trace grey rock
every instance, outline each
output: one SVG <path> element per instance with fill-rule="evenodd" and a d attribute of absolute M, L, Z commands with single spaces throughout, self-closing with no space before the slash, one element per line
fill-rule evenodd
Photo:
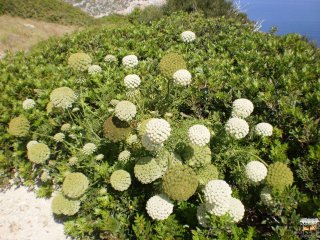
<path fill-rule="evenodd" d="M 80 8 L 84 11 L 88 13 L 88 14 L 97 18 L 100 17 L 106 16 L 114 13 L 119 14 L 125 15 L 131 13 L 136 7 L 143 8 L 146 6 L 151 5 L 161 5 L 165 3 L 165 0 L 64 0 L 67 2 L 71 4 L 76 7 Z"/>

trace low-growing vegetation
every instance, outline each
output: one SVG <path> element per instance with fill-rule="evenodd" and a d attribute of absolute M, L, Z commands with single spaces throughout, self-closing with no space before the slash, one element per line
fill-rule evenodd
<path fill-rule="evenodd" d="M 149 6 L 143 9 L 136 8 L 129 16 L 130 22 L 141 23 L 150 23 L 150 22 L 172 14 L 176 12 L 181 11 L 189 13 L 194 13 L 199 12 L 203 13 L 205 17 L 211 17 L 211 18 L 223 16 L 229 18 L 235 18 L 241 21 L 249 21 L 246 14 L 239 11 L 233 1 L 225 0 L 167 0 L 165 4 L 161 6 Z"/>
<path fill-rule="evenodd" d="M 0 15 L 0 54 L 8 51 L 16 52 L 22 50 L 27 50 L 34 46 L 37 42 L 45 40 L 53 36 L 58 37 L 72 32 L 79 28 L 75 26 L 67 26 L 59 24 L 51 23 L 46 22 L 20 18 L 7 15 Z"/>
<path fill-rule="evenodd" d="M 320 52 L 294 33 L 281 37 L 254 31 L 254 25 L 238 20 L 224 17 L 212 19 L 200 14 L 175 13 L 148 25 L 131 25 L 121 28 L 110 29 L 102 27 L 79 32 L 61 39 L 53 39 L 38 46 L 29 53 L 10 56 L 0 62 L 0 72 L 2 95 L 0 106 L 1 137 L 0 172 L 2 186 L 6 186 L 11 178 L 15 183 L 30 186 L 38 185 L 37 195 L 47 198 L 56 192 L 52 204 L 52 210 L 56 217 L 64 221 L 67 235 L 82 239 L 298 239 L 300 217 L 319 216 L 319 156 Z"/>
<path fill-rule="evenodd" d="M 95 19 L 84 12 L 61 0 L 0 0 L 0 14 L 9 14 L 15 16 L 26 18 L 30 18 L 44 21 L 57 23 L 67 25 L 87 25 L 93 22 Z"/>

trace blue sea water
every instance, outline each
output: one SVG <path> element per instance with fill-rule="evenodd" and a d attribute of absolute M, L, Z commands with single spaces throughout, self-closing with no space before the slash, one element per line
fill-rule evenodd
<path fill-rule="evenodd" d="M 312 41 L 316 41 L 320 47 L 320 0 L 240 0 L 243 11 L 248 15 L 251 20 L 263 20 L 261 31 L 268 32 L 274 25 L 278 30 L 277 34 L 298 33 L 307 37 Z"/>

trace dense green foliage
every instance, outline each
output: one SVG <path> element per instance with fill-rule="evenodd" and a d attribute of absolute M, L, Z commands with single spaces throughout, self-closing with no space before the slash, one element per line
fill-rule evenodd
<path fill-rule="evenodd" d="M 320 52 L 297 35 L 293 34 L 280 37 L 253 31 L 253 26 L 236 20 L 223 18 L 207 19 L 198 14 L 174 14 L 148 26 L 144 25 L 111 30 L 104 28 L 87 30 L 64 38 L 43 43 L 28 53 L 5 58 L 0 64 L 0 88 L 3 89 L 0 104 L 0 144 L 1 148 L 0 163 L 1 181 L 3 185 L 17 172 L 14 180 L 30 186 L 39 183 L 39 196 L 50 196 L 54 188 L 61 187 L 66 176 L 71 172 L 82 172 L 91 184 L 82 197 L 79 211 L 73 216 L 64 217 L 67 234 L 82 239 L 206 239 L 260 239 L 269 238 L 280 239 L 297 234 L 299 215 L 306 217 L 319 215 L 319 159 Z M 212 135 L 209 147 L 212 153 L 211 161 L 218 169 L 220 179 L 224 179 L 232 188 L 233 196 L 241 200 L 246 210 L 244 219 L 237 225 L 231 222 L 227 215 L 223 217 L 212 216 L 208 220 L 209 228 L 201 227 L 195 220 L 197 207 L 202 203 L 201 188 L 187 201 L 175 201 L 174 213 L 161 222 L 154 221 L 146 213 L 145 206 L 147 199 L 161 192 L 162 178 L 157 178 L 150 184 L 142 184 L 134 176 L 134 168 L 138 160 L 151 154 L 142 148 L 140 141 L 128 144 L 125 140 L 129 133 L 136 134 L 138 123 L 147 118 L 164 118 L 171 124 L 172 132 L 164 148 L 181 156 L 188 144 L 188 128 L 195 124 L 203 124 L 208 127 Z M 272 206 L 264 206 L 260 201 L 259 195 L 265 184 L 252 185 L 244 175 L 245 165 L 252 160 L 258 160 L 268 164 L 279 162 L 286 163 L 294 173 L 294 184 L 280 192 L 272 192 Z M 267 122 L 273 125 L 274 131 L 272 137 L 258 137 L 252 130 L 245 138 L 236 140 L 227 135 L 224 126 L 231 115 L 232 101 L 242 97 L 252 100 L 255 110 L 246 120 L 252 129 L 258 122 Z M 159 64 L 163 56 L 171 52 L 180 53 L 193 77 L 192 85 L 184 88 L 172 84 L 172 80 L 161 74 Z M 67 65 L 70 54 L 84 52 L 90 55 L 94 64 L 100 65 L 104 71 L 95 75 L 89 75 L 85 72 L 75 72 Z M 60 87 L 70 87 L 78 97 L 70 108 L 64 110 L 48 106 L 51 91 Z M 137 115 L 130 123 L 122 122 L 113 118 L 113 107 L 108 104 L 113 99 L 132 101 L 137 107 Z M 51 149 L 50 159 L 43 164 L 34 164 L 27 159 L 26 145 L 31 139 L 46 143 Z M 128 190 L 122 192 L 114 190 L 110 184 L 110 175 L 121 168 L 131 174 L 132 181 Z M 23 114 L 31 124 L 27 136 L 17 137 L 7 132 L 10 120 Z M 127 97 L 123 80 L 126 75 L 135 73 L 142 77 L 138 95 Z M 133 69 L 126 69 L 121 64 L 121 58 L 134 53 L 139 58 L 139 65 Z M 64 140 L 58 143 L 53 137 L 66 122 L 72 125 Z M 185 29 L 196 32 L 196 41 L 186 44 L 181 41 L 180 35 Z M 81 149 L 86 143 L 94 143 L 97 147 L 93 155 L 84 155 Z M 126 149 L 130 150 L 132 157 L 125 163 L 117 161 L 119 153 Z M 56 201 L 66 208 L 56 208 L 59 213 L 65 209 L 68 216 L 79 210 L 74 208 L 70 211 L 68 201 Z M 36 107 L 28 110 L 22 108 L 22 102 L 27 98 L 35 99 Z M 106 63 L 103 58 L 108 54 L 113 54 L 118 58 L 118 63 Z M 44 182 L 38 180 L 43 172 L 48 172 L 51 179 Z M 104 154 L 103 158 L 97 158 L 96 154 Z"/>
<path fill-rule="evenodd" d="M 68 25 L 86 25 L 93 22 L 95 20 L 80 9 L 76 8 L 69 4 L 61 0 L 0 0 L 0 14 L 9 14 L 13 16 L 17 16 L 25 18 L 31 18 L 45 21 L 58 23 Z"/>
<path fill-rule="evenodd" d="M 129 16 L 130 22 L 147 23 L 153 20 L 159 19 L 164 16 L 173 14 L 176 12 L 181 11 L 189 13 L 201 12 L 207 17 L 219 17 L 223 16 L 235 18 L 246 21 L 248 20 L 246 14 L 238 11 L 233 4 L 233 1 L 225 0 L 167 0 L 165 4 L 161 6 L 148 6 L 142 10 L 137 8 Z"/>
<path fill-rule="evenodd" d="M 227 15 L 231 15 L 234 13 L 234 9 L 232 1 L 224 0 L 167 0 L 165 7 L 165 11 L 169 13 L 171 13 L 179 11 L 183 11 L 191 13 L 192 12 L 199 11 L 203 11 L 204 15 L 208 17 L 215 17 Z"/>

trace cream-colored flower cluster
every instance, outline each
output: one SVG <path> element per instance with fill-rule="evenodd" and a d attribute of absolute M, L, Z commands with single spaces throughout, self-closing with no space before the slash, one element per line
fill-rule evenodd
<path fill-rule="evenodd" d="M 209 219 L 207 217 L 208 212 L 206 208 L 206 204 L 204 203 L 200 204 L 197 208 L 197 219 L 199 223 L 202 227 L 208 227 L 209 221 Z"/>
<path fill-rule="evenodd" d="M 143 135 L 141 139 L 141 142 L 144 148 L 147 150 L 152 152 L 160 150 L 164 145 L 163 143 L 159 144 L 155 143 L 152 142 L 147 135 Z"/>
<path fill-rule="evenodd" d="M 156 195 L 152 197 L 147 201 L 146 208 L 148 214 L 152 219 L 157 220 L 163 220 L 168 218 L 173 211 L 173 204 L 165 195 L 159 194 L 161 195 Z"/>
<path fill-rule="evenodd" d="M 173 74 L 173 79 L 175 84 L 182 86 L 187 86 L 191 84 L 192 80 L 192 76 L 190 72 L 188 70 L 184 69 L 181 69 L 177 71 Z"/>
<path fill-rule="evenodd" d="M 161 144 L 165 142 L 168 138 L 170 136 L 171 130 L 170 124 L 165 120 L 163 119 L 152 119 L 147 123 L 146 128 L 146 135 L 150 140 L 152 143 L 157 144 Z"/>
<path fill-rule="evenodd" d="M 127 89 L 131 90 L 136 88 L 140 86 L 141 80 L 139 76 L 135 74 L 129 74 L 131 75 L 127 75 L 124 79 L 124 83 Z"/>
<path fill-rule="evenodd" d="M 26 146 L 27 147 L 27 151 L 28 150 L 34 145 L 38 143 L 38 141 L 32 140 L 28 142 Z"/>
<path fill-rule="evenodd" d="M 225 127 L 226 132 L 232 137 L 236 139 L 241 139 L 248 135 L 249 131 L 249 125 L 244 119 L 250 116 L 254 109 L 254 107 L 253 103 L 249 100 L 244 98 L 240 98 L 235 100 L 232 105 L 232 111 L 231 116 L 233 117 L 229 119 L 226 124 Z M 263 122 L 258 124 L 255 127 L 255 132 L 257 135 L 264 136 L 271 136 L 273 131 L 273 129 L 272 125 L 268 123 Z"/>
<path fill-rule="evenodd" d="M 231 196 L 232 192 L 231 188 L 228 183 L 223 180 L 211 180 L 205 185 L 204 192 L 205 199 L 207 203 L 212 204 L 222 205 L 223 203 L 228 202 Z"/>
<path fill-rule="evenodd" d="M 129 173 L 127 171 L 123 170 L 115 170 L 117 171 L 113 172 L 110 178 L 110 181 L 111 185 L 115 190 L 120 191 L 124 191 L 128 189 L 130 187 L 131 183 L 131 177 Z"/>
<path fill-rule="evenodd" d="M 46 144 L 42 143 L 38 143 L 34 142 L 30 143 L 29 141 L 29 145 L 27 147 L 27 156 L 30 161 L 34 163 L 39 164 L 43 163 L 50 158 L 50 151 L 49 147 Z"/>
<path fill-rule="evenodd" d="M 68 123 L 66 123 L 62 125 L 60 129 L 61 131 L 66 132 L 70 130 L 71 129 L 71 125 Z"/>
<path fill-rule="evenodd" d="M 238 222 L 241 221 L 244 215 L 245 209 L 243 205 L 240 200 L 236 199 L 231 196 L 232 190 L 230 186 L 223 180 L 210 180 L 205 186 L 204 190 L 203 190 L 206 202 L 203 206 L 199 206 L 198 213 L 198 220 L 201 225 L 205 226 L 208 224 L 205 220 L 205 216 L 206 212 L 207 212 L 216 216 L 222 216 L 228 213 L 234 222 Z"/>
<path fill-rule="evenodd" d="M 63 142 L 65 138 L 65 134 L 60 132 L 56 134 L 53 136 L 53 139 L 57 142 Z"/>
<path fill-rule="evenodd" d="M 245 168 L 245 172 L 248 179 L 252 181 L 254 183 L 258 183 L 262 181 L 266 178 L 267 174 L 267 170 L 266 166 L 262 163 L 258 161 L 252 161 L 248 163 Z"/>
<path fill-rule="evenodd" d="M 104 61 L 109 63 L 116 62 L 117 62 L 117 58 L 113 55 L 109 54 L 105 56 Z"/>
<path fill-rule="evenodd" d="M 196 34 L 194 32 L 190 31 L 185 31 L 181 33 L 181 37 L 182 41 L 187 43 L 192 42 L 196 40 Z"/>
<path fill-rule="evenodd" d="M 272 191 L 272 189 L 268 187 L 264 187 L 261 192 L 260 195 L 260 199 L 262 203 L 263 204 L 267 206 L 272 206 L 273 202 Z"/>
<path fill-rule="evenodd" d="M 131 156 L 131 152 L 127 150 L 125 150 L 121 152 L 120 153 L 118 157 L 118 161 L 122 162 L 126 163 L 125 162 L 129 161 Z"/>
<path fill-rule="evenodd" d="M 64 195 L 70 198 L 75 199 L 76 199 L 82 196 L 88 188 L 89 186 L 89 181 L 87 177 L 83 174 L 79 172 L 75 172 L 73 173 L 69 173 L 64 180 L 62 187 L 62 191 Z"/>
<path fill-rule="evenodd" d="M 71 107 L 72 104 L 76 101 L 77 97 L 73 90 L 67 87 L 61 87 L 53 90 L 50 95 L 50 100 L 54 106 L 60 108 L 60 107 L 64 109 Z"/>
<path fill-rule="evenodd" d="M 162 176 L 162 172 L 160 167 L 157 163 L 155 159 L 151 157 L 144 157 L 140 159 L 139 160 L 135 165 L 134 168 L 134 172 L 135 176 L 141 183 L 146 184 L 150 183 L 158 179 Z"/>
<path fill-rule="evenodd" d="M 244 119 L 250 116 L 254 109 L 254 107 L 253 103 L 249 100 L 244 98 L 239 98 L 241 99 L 237 99 L 233 102 L 232 109 L 232 117 L 235 117 Z"/>
<path fill-rule="evenodd" d="M 257 135 L 264 136 L 271 136 L 273 132 L 273 127 L 272 125 L 268 123 L 263 122 L 258 124 L 255 127 L 255 131 Z"/>
<path fill-rule="evenodd" d="M 193 126 L 189 128 L 188 133 L 189 139 L 192 144 L 202 147 L 206 145 L 210 142 L 210 132 L 208 128 L 203 125 L 197 124 L 198 125 L 193 125 Z"/>
<path fill-rule="evenodd" d="M 225 126 L 226 132 L 231 136 L 237 139 L 241 139 L 245 137 L 249 132 L 249 127 L 248 123 L 244 120 L 240 118 L 233 117 L 228 120 Z"/>
<path fill-rule="evenodd" d="M 34 100 L 32 99 L 28 99 L 24 100 L 22 104 L 23 108 L 23 109 L 28 110 L 34 108 L 36 104 Z"/>
<path fill-rule="evenodd" d="M 96 145 L 93 143 L 87 143 L 83 146 L 82 151 L 82 153 L 85 155 L 90 155 L 94 153 L 97 149 Z"/>
<path fill-rule="evenodd" d="M 124 67 L 129 68 L 133 68 L 138 65 L 139 62 L 137 56 L 133 55 L 127 55 L 129 56 L 125 56 L 122 60 L 122 63 Z"/>
<path fill-rule="evenodd" d="M 91 65 L 88 69 L 88 74 L 93 75 L 97 74 L 102 72 L 102 68 L 98 65 Z"/>
<path fill-rule="evenodd" d="M 166 120 L 157 118 L 154 118 L 144 121 L 140 124 L 139 131 L 140 135 L 142 135 L 142 139 L 141 140 L 142 144 L 146 150 L 151 151 L 157 151 L 163 147 L 165 141 L 169 138 L 171 131 L 171 129 L 170 125 Z"/>
<path fill-rule="evenodd" d="M 136 106 L 131 102 L 129 101 L 120 101 L 115 107 L 115 108 L 114 112 L 116 117 L 122 121 L 124 121 L 128 122 L 132 120 L 135 116 L 137 112 Z"/>

